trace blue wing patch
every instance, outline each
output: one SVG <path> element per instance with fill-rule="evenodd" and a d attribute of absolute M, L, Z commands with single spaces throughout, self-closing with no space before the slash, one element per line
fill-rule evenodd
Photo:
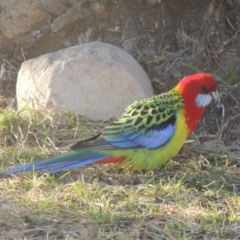
<path fill-rule="evenodd" d="M 145 128 L 140 129 L 135 127 L 116 128 L 116 129 L 112 128 L 108 131 L 103 133 L 103 137 L 107 142 L 116 147 L 121 148 L 139 148 L 146 147 L 144 148 L 154 149 L 162 146 L 168 142 L 174 134 L 176 129 L 175 124 L 176 120 L 176 116 L 174 113 L 170 118 L 160 124 L 156 125 L 152 125 L 151 127 Z"/>
<path fill-rule="evenodd" d="M 134 133 L 124 133 L 120 136 L 116 138 L 112 139 L 107 139 L 111 144 L 117 147 L 122 148 L 134 148 L 145 147 L 150 149 L 154 149 L 159 147 L 165 144 L 171 138 L 175 131 L 175 126 L 171 125 L 170 125 L 163 129 L 159 129 L 155 128 L 149 130 L 147 134 L 142 133 L 138 134 Z"/>

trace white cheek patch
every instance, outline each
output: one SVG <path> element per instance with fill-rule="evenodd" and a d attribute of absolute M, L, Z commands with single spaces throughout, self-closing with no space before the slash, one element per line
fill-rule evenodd
<path fill-rule="evenodd" d="M 212 100 L 212 95 L 210 94 L 198 94 L 196 97 L 195 101 L 197 106 L 197 107 L 201 108 L 199 107 L 205 107 L 210 104 L 210 103 Z"/>

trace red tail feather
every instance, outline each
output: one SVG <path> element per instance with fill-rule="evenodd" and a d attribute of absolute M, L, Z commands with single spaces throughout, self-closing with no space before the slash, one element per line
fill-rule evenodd
<path fill-rule="evenodd" d="M 126 157 L 124 156 L 120 156 L 122 157 L 108 157 L 99 161 L 95 162 L 98 164 L 102 164 L 117 163 L 121 163 Z"/>

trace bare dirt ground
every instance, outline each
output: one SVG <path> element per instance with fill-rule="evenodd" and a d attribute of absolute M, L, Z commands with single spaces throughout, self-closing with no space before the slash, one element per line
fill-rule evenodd
<path fill-rule="evenodd" d="M 220 102 L 209 109 L 198 133 L 219 135 L 227 143 L 239 141 L 240 102 L 239 89 L 240 69 L 239 65 L 240 61 L 240 2 L 236 0 L 221 1 L 207 0 L 197 1 L 189 0 L 177 1 L 157 0 L 135 1 L 88 1 L 66 0 L 59 3 L 59 1 L 36 0 L 34 7 L 47 16 L 40 21 L 36 22 L 35 16 L 29 15 L 28 23 L 34 23 L 28 31 L 11 34 L 11 26 L 7 30 L 2 27 L 2 34 L 0 38 L 1 46 L 1 59 L 5 69 L 0 86 L 3 106 L 10 105 L 15 97 L 15 86 L 17 75 L 20 65 L 24 60 L 36 57 L 43 54 L 90 41 L 103 41 L 118 46 L 131 54 L 144 68 L 151 80 L 156 93 L 167 90 L 175 85 L 177 81 L 185 75 L 194 72 L 194 70 L 182 65 L 182 62 L 227 79 L 227 85 L 219 84 L 222 95 Z M 11 13 L 15 16 L 2 2 L 1 13 L 9 17 Z M 19 15 L 19 25 L 24 13 L 19 13 L 21 6 L 16 11 Z M 15 1 L 11 0 L 9 4 Z"/>

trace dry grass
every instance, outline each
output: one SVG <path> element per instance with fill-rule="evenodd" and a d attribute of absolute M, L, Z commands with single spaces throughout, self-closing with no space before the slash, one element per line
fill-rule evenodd
<path fill-rule="evenodd" d="M 0 104 L 1 108 L 3 106 L 11 105 L 15 97 L 15 89 L 16 85 L 17 73 L 20 67 L 20 61 L 18 60 L 12 60 L 1 57 L 0 60 L 0 96 L 1 96 L 0 100 Z M 3 95 L 4 97 L 4 98 L 2 97 Z"/>
<path fill-rule="evenodd" d="M 6 178 L 0 179 L 0 239 L 7 239 L 240 239 L 240 201 L 239 150 L 238 146 L 226 147 L 221 141 L 214 138 L 203 137 L 187 145 L 181 153 L 164 169 L 153 172 L 130 172 L 126 170 L 119 170 L 113 166 L 100 166 L 92 165 L 69 172 L 64 172 L 54 175 L 46 175 L 39 173 L 25 173 Z M 0 126 L 1 145 L 0 168 L 3 170 L 15 165 L 50 156 L 59 154 L 67 150 L 69 146 L 78 139 L 94 134 L 102 128 L 104 124 L 90 123 L 75 115 L 67 114 L 55 118 L 48 114 L 35 111 L 6 109 L 1 111 Z"/>

